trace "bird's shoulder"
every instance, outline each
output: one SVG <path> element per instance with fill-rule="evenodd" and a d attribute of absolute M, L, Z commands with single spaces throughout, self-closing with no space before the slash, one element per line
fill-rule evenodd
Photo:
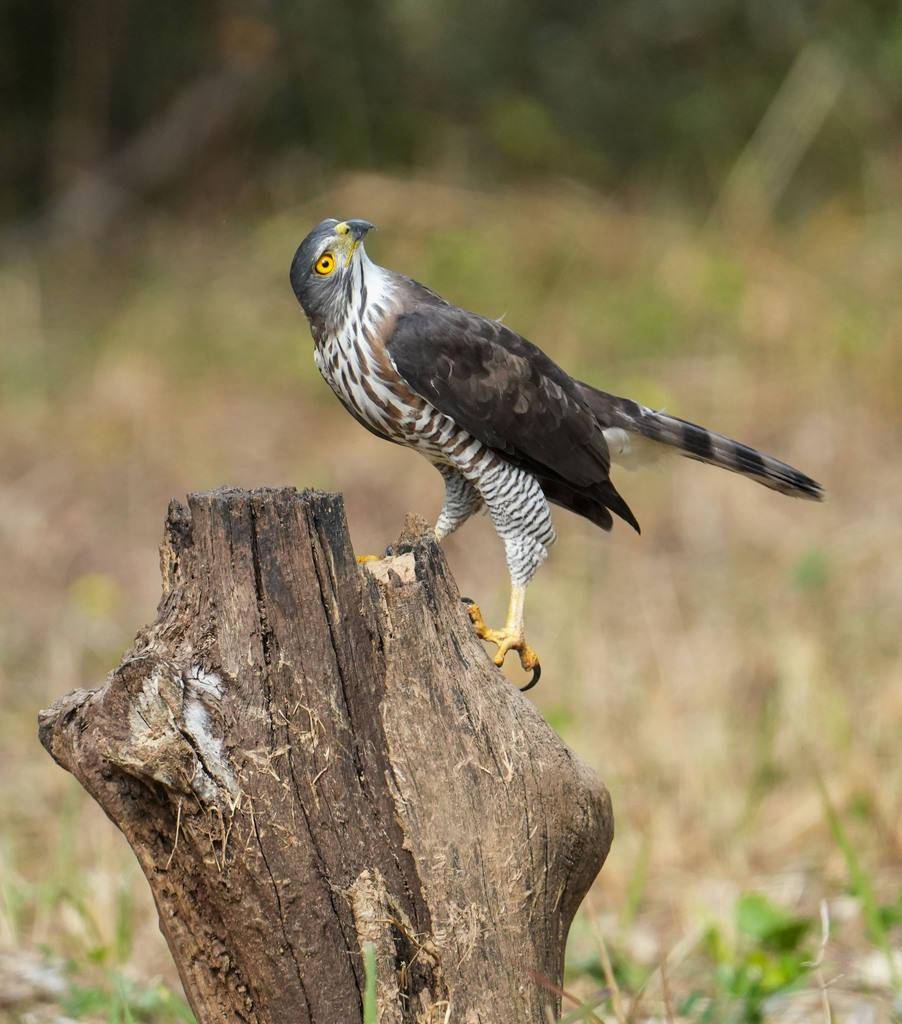
<path fill-rule="evenodd" d="M 401 305 L 385 347 L 397 373 L 413 391 L 489 447 L 504 454 L 509 461 L 528 470 L 588 486 L 607 478 L 609 459 L 604 437 L 572 378 L 538 347 L 499 321 L 457 307 L 426 289 L 411 288 Z"/>
<path fill-rule="evenodd" d="M 457 306 L 427 287 L 412 279 L 402 277 L 401 303 L 386 345 L 393 359 L 435 365 L 451 362 L 458 372 L 468 374 L 503 373 L 510 378 L 548 378 L 579 401 L 573 379 L 538 346 L 502 322 Z"/>

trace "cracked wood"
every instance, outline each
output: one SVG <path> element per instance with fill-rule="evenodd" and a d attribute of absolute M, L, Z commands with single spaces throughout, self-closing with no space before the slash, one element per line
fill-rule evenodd
<path fill-rule="evenodd" d="M 494 668 L 473 634 L 440 550 L 423 523 L 409 522 L 398 556 L 360 568 L 355 561 L 339 496 L 286 488 L 193 494 L 169 507 L 161 556 L 163 591 L 156 622 L 142 631 L 103 687 L 66 696 L 40 715 L 40 738 L 57 762 L 76 776 L 128 839 L 150 883 L 167 939 L 198 1022 L 352 1024 L 363 1019 L 363 943 L 375 947 L 381 1024 L 544 1024 L 560 1003 L 539 977 L 560 981 L 568 925 L 610 848 L 613 824 L 607 791 L 563 744 L 524 697 Z"/>

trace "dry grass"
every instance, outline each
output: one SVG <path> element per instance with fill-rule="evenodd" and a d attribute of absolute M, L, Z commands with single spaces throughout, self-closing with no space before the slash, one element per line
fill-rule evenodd
<path fill-rule="evenodd" d="M 369 245 L 374 257 L 423 279 L 466 306 L 506 318 L 574 371 L 607 388 L 706 423 L 792 461 L 827 485 L 825 506 L 789 501 L 743 481 L 676 458 L 618 480 L 644 527 L 641 539 L 620 528 L 611 537 L 560 511 L 556 517 L 560 541 L 529 594 L 531 639 L 544 658 L 538 707 L 612 789 L 619 833 L 593 897 L 625 1001 L 653 971 L 638 1014 L 665 1018 L 693 989 L 712 990 L 711 924 L 729 944 L 736 900 L 749 889 L 814 920 L 825 897 L 833 925 L 821 968 L 838 1020 L 890 1021 L 888 969 L 818 788 L 821 776 L 878 905 L 892 903 L 902 882 L 902 649 L 902 463 L 899 458 L 902 376 L 902 210 L 870 217 L 829 210 L 794 231 L 750 238 L 693 226 L 667 214 L 631 214 L 566 186 L 541 193 L 477 194 L 424 183 L 358 177 L 303 207 L 290 207 L 285 175 L 271 182 L 272 209 L 234 223 L 156 220 L 135 224 L 129 238 L 98 252 L 57 248 L 0 268 L 4 339 L 0 353 L 0 566 L 0 737 L 3 771 L 0 787 L 0 949 L 44 950 L 140 979 L 176 980 L 143 882 L 114 828 L 37 746 L 35 710 L 70 688 L 95 685 L 116 662 L 138 624 L 152 619 L 158 590 L 157 543 L 169 497 L 220 484 L 294 483 L 343 490 L 357 550 L 376 550 L 396 536 L 406 511 L 436 512 L 440 479 L 421 459 L 370 438 L 339 408 L 313 371 L 308 335 L 287 283 L 287 262 L 310 223 L 331 212 L 368 217 L 385 228 Z M 498 617 L 507 589 L 501 549 L 487 521 L 481 519 L 446 545 L 460 586 Z M 567 986 L 584 997 L 604 984 L 594 934 L 578 920 Z M 823 997 L 813 976 L 773 1019 L 824 1020 Z"/>

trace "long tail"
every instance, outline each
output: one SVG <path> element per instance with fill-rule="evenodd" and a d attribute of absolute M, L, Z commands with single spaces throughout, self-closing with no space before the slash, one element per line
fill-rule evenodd
<path fill-rule="evenodd" d="M 651 409 L 629 399 L 613 396 L 580 382 L 583 397 L 604 428 L 606 437 L 615 444 L 618 440 L 617 429 L 676 449 L 684 456 L 738 473 L 781 493 L 810 500 L 822 500 L 825 492 L 820 484 L 793 467 L 771 456 L 690 422 Z"/>

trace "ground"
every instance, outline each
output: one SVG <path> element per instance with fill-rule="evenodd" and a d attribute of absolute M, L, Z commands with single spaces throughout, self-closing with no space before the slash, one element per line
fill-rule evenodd
<path fill-rule="evenodd" d="M 134 219 L 127 237 L 97 247 L 50 244 L 0 267 L 6 341 L 0 351 L 0 700 L 0 816 L 0 1020 L 187 1020 L 146 887 L 120 835 L 36 743 L 36 710 L 67 690 L 100 683 L 140 625 L 152 619 L 159 588 L 157 547 L 168 498 L 224 483 L 309 485 L 343 491 L 357 551 L 376 551 L 398 535 L 406 510 L 434 516 L 441 502 L 440 478 L 420 458 L 368 436 L 342 411 L 314 371 L 308 332 L 288 286 L 287 267 L 298 240 L 324 215 L 368 217 L 384 230 L 368 244 L 373 257 L 425 281 L 464 306 L 507 319 L 580 377 L 763 447 L 821 480 L 829 498 L 823 506 L 789 500 L 736 477 L 677 458 L 614 479 L 642 523 L 642 537 L 618 526 L 610 536 L 562 511 L 555 516 L 560 541 L 529 592 L 529 637 L 543 657 L 543 683 L 530 696 L 573 749 L 597 770 L 612 792 L 618 827 L 613 851 L 573 929 L 565 988 L 582 1000 L 606 986 L 602 940 L 621 991 L 598 1002 L 598 1019 L 826 1020 L 825 999 L 840 1021 L 884 1023 L 899 1000 L 902 863 L 902 649 L 902 464 L 898 456 L 902 370 L 902 210 L 870 214 L 830 207 L 794 225 L 751 232 L 667 210 L 628 210 L 562 183 L 540 192 L 475 193 L 430 183 L 357 177 L 302 207 L 284 179 L 273 179 L 271 209 L 246 211 L 232 221 L 188 215 Z M 445 544 L 459 586 L 498 620 L 507 600 L 503 553 L 487 519 L 480 517 Z"/>

